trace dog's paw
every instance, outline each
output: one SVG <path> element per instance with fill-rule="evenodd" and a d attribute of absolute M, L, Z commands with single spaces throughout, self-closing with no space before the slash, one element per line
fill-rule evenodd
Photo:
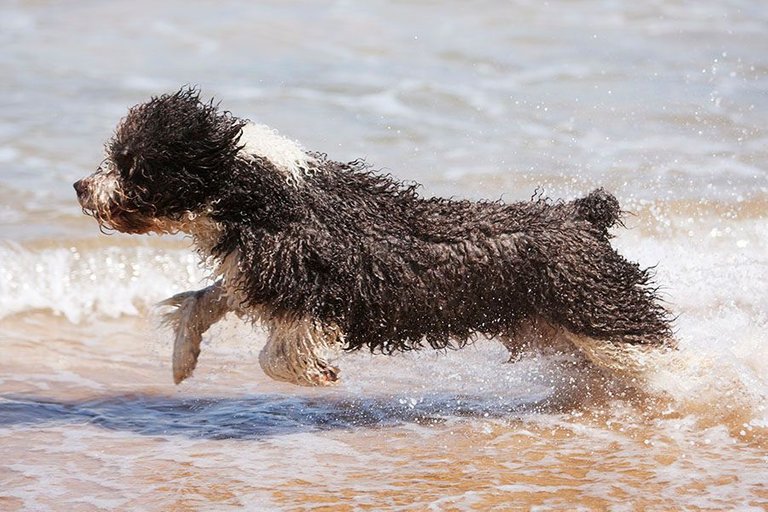
<path fill-rule="evenodd" d="M 162 308 L 168 307 L 173 309 L 164 313 L 163 318 L 164 323 L 171 325 L 173 322 L 177 321 L 179 313 L 178 311 L 187 299 L 194 298 L 198 295 L 198 291 L 188 291 L 176 294 L 155 304 L 155 307 Z"/>
<path fill-rule="evenodd" d="M 530 343 L 525 342 L 523 343 L 514 344 L 510 343 L 505 343 L 505 347 L 506 347 L 509 353 L 509 357 L 505 363 L 510 364 L 516 363 L 523 359 L 525 355 L 531 352 L 532 348 Z"/>
<path fill-rule="evenodd" d="M 157 304 L 162 307 L 171 307 L 172 309 L 163 315 L 163 323 L 174 330 L 174 343 L 172 357 L 173 381 L 178 384 L 193 374 L 200 352 L 200 347 L 202 339 L 202 333 L 196 321 L 196 309 L 199 293 L 194 291 L 177 294 Z"/>
<path fill-rule="evenodd" d="M 198 358 L 201 352 L 200 347 L 202 340 L 202 336 L 200 332 L 187 324 L 183 324 L 178 327 L 174 340 L 174 345 L 172 355 L 172 370 L 174 383 L 178 385 L 184 380 L 191 376 L 197 364 Z"/>
<path fill-rule="evenodd" d="M 318 368 L 311 371 L 306 374 L 295 383 L 306 386 L 311 386 L 322 387 L 335 385 L 339 381 L 340 369 L 323 361 L 319 361 Z"/>
<path fill-rule="evenodd" d="M 333 385 L 339 380 L 340 370 L 338 367 L 331 366 L 329 365 L 322 369 L 320 376 L 321 381 L 320 385 Z"/>

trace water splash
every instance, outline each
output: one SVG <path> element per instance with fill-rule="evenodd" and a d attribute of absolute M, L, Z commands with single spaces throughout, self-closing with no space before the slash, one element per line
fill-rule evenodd
<path fill-rule="evenodd" d="M 154 303 L 172 294 L 202 284 L 206 272 L 200 268 L 198 255 L 189 250 L 164 250 L 147 246 L 118 246 L 95 244 L 86 244 L 54 247 L 33 251 L 8 242 L 0 242 L 0 317 L 38 310 L 45 310 L 57 315 L 64 315 L 70 322 L 77 323 L 94 316 L 117 317 L 121 315 L 136 315 Z"/>

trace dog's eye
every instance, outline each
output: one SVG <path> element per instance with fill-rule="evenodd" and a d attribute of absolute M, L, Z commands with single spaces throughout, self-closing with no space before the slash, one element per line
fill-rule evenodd
<path fill-rule="evenodd" d="M 128 178 L 132 173 L 132 169 L 134 166 L 134 159 L 132 155 L 129 151 L 125 150 L 120 150 L 114 154 L 114 161 L 120 173 Z"/>

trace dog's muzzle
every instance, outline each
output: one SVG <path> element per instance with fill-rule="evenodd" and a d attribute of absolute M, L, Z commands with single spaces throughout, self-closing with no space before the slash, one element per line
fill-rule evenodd
<path fill-rule="evenodd" d="M 73 188 L 75 189 L 79 203 L 83 206 L 83 201 L 87 194 L 87 187 L 85 184 L 83 179 L 77 181 L 73 184 Z"/>
<path fill-rule="evenodd" d="M 96 210 L 97 206 L 94 201 L 95 201 L 93 190 L 92 191 L 93 185 L 89 177 L 87 177 L 77 181 L 73 184 L 73 188 L 75 189 L 78 201 L 81 207 L 86 210 Z"/>

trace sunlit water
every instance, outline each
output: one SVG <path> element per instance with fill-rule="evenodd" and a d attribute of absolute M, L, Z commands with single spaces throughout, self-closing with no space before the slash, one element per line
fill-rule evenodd
<path fill-rule="evenodd" d="M 670 509 L 763 510 L 768 504 L 768 13 L 765 3 L 733 0 L 720 2 L 252 2 L 239 5 L 210 2 L 4 2 L 0 8 L 0 474 L 0 510 L 349 510 Z M 587 365 L 573 354 L 532 354 L 516 364 L 504 364 L 505 350 L 495 340 L 481 341 L 463 351 L 385 357 L 359 353 L 341 357 L 342 383 L 331 389 L 300 388 L 268 380 L 256 364 L 264 333 L 231 318 L 208 333 L 195 377 L 175 388 L 170 377 L 170 334 L 159 325 L 152 304 L 176 292 L 200 286 L 207 275 L 185 240 L 104 235 L 78 209 L 70 184 L 99 165 L 103 143 L 128 106 L 186 83 L 197 84 L 235 114 L 268 124 L 339 161 L 361 157 L 395 176 L 423 183 L 423 194 L 524 201 L 541 188 L 549 197 L 573 198 L 601 185 L 616 193 L 630 214 L 614 242 L 624 254 L 646 266 L 657 265 L 657 280 L 674 314 L 680 350 L 658 361 L 642 379 L 628 383 Z"/>

